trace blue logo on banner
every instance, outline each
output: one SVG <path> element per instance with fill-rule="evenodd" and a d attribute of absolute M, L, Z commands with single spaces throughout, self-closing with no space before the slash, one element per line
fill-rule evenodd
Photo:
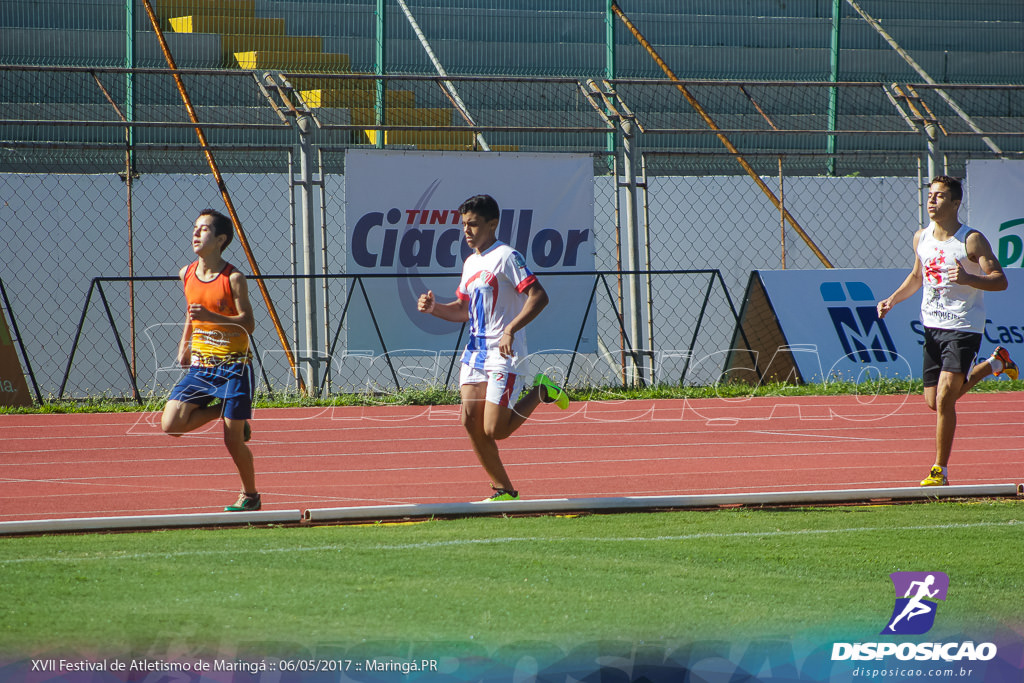
<path fill-rule="evenodd" d="M 880 634 L 920 635 L 929 631 L 934 624 L 937 607 L 937 600 L 945 600 L 949 584 L 949 577 L 943 572 L 895 572 L 890 575 L 896 594 L 896 600 L 892 614 L 886 627 Z"/>
<path fill-rule="evenodd" d="M 821 296 L 826 303 L 853 302 L 852 305 L 827 307 L 837 335 L 848 358 L 864 363 L 893 361 L 899 358 L 893 340 L 884 322 L 878 318 L 873 293 L 865 282 L 849 281 L 847 282 L 823 282 L 820 286 Z M 858 305 L 854 302 L 870 302 L 865 304 Z"/>

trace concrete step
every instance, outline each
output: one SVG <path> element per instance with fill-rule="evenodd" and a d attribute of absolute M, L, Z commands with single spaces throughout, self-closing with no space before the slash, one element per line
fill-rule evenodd
<path fill-rule="evenodd" d="M 251 17 L 255 16 L 255 0 L 154 0 L 152 4 L 157 17 L 165 23 L 165 27 L 170 26 L 166 23 L 170 18 L 194 15 L 244 16 Z"/>
<path fill-rule="evenodd" d="M 335 79 L 333 78 L 300 77 L 292 80 L 292 85 L 299 90 L 333 90 L 374 93 L 375 89 L 375 78 L 369 78 Z M 370 75 L 363 72 L 352 73 L 353 76 Z"/>
<path fill-rule="evenodd" d="M 235 53 L 254 52 L 282 52 L 305 53 L 323 53 L 322 37 L 316 36 L 267 35 L 233 34 L 223 34 L 221 38 L 221 47 L 225 65 L 234 67 L 237 63 L 235 57 Z"/>
<path fill-rule="evenodd" d="M 174 31 L 180 33 L 196 33 L 241 34 L 267 36 L 279 36 L 285 34 L 285 20 L 281 18 L 270 18 L 247 16 L 213 15 L 188 15 L 169 18 L 169 23 Z"/>
<path fill-rule="evenodd" d="M 385 131 L 384 146 L 403 145 L 412 145 L 420 149 L 468 150 L 473 148 L 475 134 L 471 132 L 451 131 Z M 370 144 L 376 144 L 377 136 L 380 131 L 372 130 L 363 131 Z"/>
<path fill-rule="evenodd" d="M 386 107 L 384 121 L 390 125 L 417 126 L 452 126 L 453 114 L 452 109 L 430 108 L 408 108 Z M 375 110 L 371 108 L 350 108 L 352 125 L 373 125 L 375 121 Z"/>
<path fill-rule="evenodd" d="M 300 52 L 276 51 L 266 50 L 262 51 L 250 51 L 233 53 L 240 69 L 276 69 L 280 70 L 346 72 L 350 71 L 350 58 L 348 54 L 330 53 Z"/>
<path fill-rule="evenodd" d="M 121 67 L 125 64 L 125 31 L 0 27 L 0 43 L 3 47 L 6 64 L 30 64 Z M 178 34 L 171 32 L 164 35 L 180 68 L 217 68 L 222 66 L 220 56 L 220 37 L 208 34 Z M 140 68 L 168 68 L 159 44 L 151 32 L 140 36 L 135 45 L 136 65 Z"/>
<path fill-rule="evenodd" d="M 300 94 L 310 108 L 339 108 L 356 109 L 373 108 L 375 101 L 375 92 L 372 87 L 373 81 L 367 80 L 371 87 L 364 89 L 307 89 L 300 90 Z M 388 105 L 395 108 L 410 108 L 415 106 L 415 96 L 412 91 L 400 90 L 388 90 L 386 97 Z"/>

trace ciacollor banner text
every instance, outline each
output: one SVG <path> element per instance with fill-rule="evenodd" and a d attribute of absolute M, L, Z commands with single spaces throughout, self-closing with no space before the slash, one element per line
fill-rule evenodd
<path fill-rule="evenodd" d="M 526 330 L 529 353 L 575 348 L 582 327 L 579 351 L 585 353 L 596 351 L 596 320 L 593 309 L 583 320 L 594 279 L 561 275 L 594 270 L 594 185 L 592 156 L 575 154 L 546 154 L 348 150 L 345 161 L 347 272 L 354 275 L 396 275 L 362 279 L 374 314 L 372 320 L 366 305 L 352 305 L 347 326 L 347 348 L 382 353 L 382 338 L 389 353 L 452 351 L 459 342 L 459 326 L 417 311 L 418 295 L 431 289 L 439 302 L 453 301 L 468 248 L 464 240 L 458 208 L 466 198 L 479 194 L 493 195 L 502 211 L 497 236 L 520 252 L 549 294 L 550 304 Z"/>

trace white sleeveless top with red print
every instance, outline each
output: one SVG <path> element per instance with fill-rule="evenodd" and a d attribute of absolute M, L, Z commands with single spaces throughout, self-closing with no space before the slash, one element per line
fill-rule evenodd
<path fill-rule="evenodd" d="M 974 275 L 983 275 L 980 265 L 967 257 L 966 240 L 972 229 L 963 224 L 949 240 L 939 241 L 934 236 L 934 226 L 931 225 L 922 232 L 917 248 L 917 253 L 922 265 L 923 291 L 921 310 L 921 322 L 925 327 L 981 333 L 984 329 L 986 320 L 982 290 L 969 286 L 949 281 L 949 271 L 959 261 L 963 269 Z"/>

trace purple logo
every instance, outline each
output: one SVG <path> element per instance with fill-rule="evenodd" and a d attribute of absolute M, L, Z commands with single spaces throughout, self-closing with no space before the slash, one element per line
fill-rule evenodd
<path fill-rule="evenodd" d="M 896 597 L 894 609 L 887 625 L 880 634 L 920 635 L 928 632 L 933 626 L 937 609 L 937 601 L 946 599 L 949 583 L 949 577 L 944 572 L 895 572 L 889 575 L 894 585 Z"/>

